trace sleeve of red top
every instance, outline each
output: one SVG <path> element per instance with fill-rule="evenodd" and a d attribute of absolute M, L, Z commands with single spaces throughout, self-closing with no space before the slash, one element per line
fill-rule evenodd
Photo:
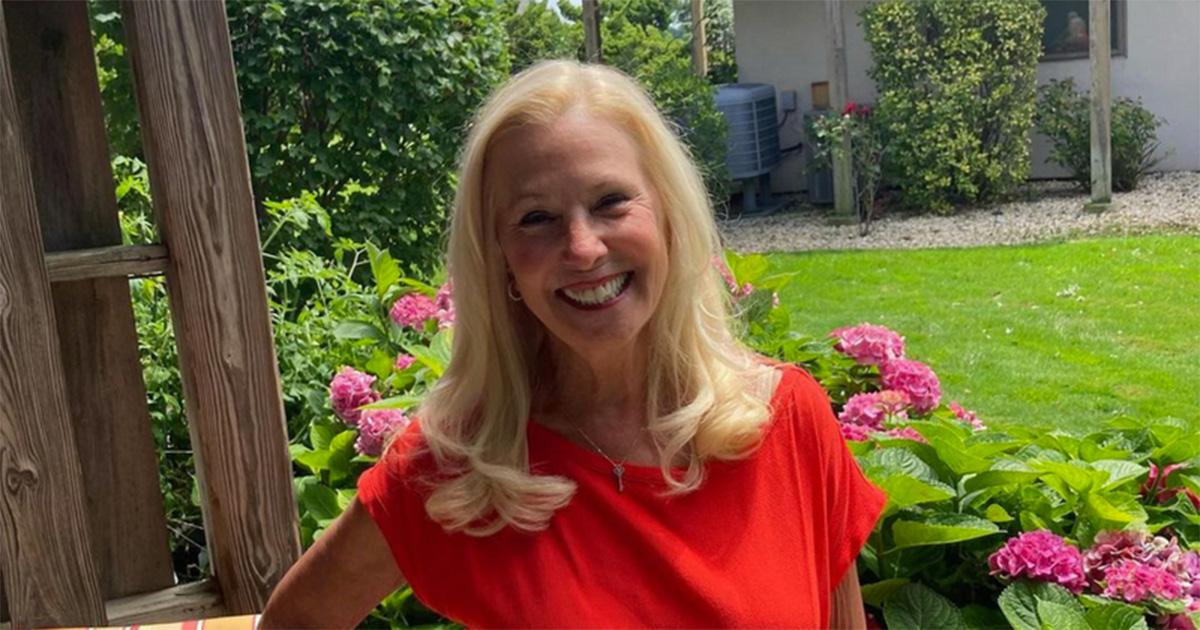
<path fill-rule="evenodd" d="M 423 571 L 414 552 L 414 541 L 425 539 L 421 531 L 425 524 L 424 501 L 416 490 L 412 477 L 411 459 L 407 457 L 421 436 L 416 420 L 406 428 L 404 433 L 393 441 L 387 453 L 374 465 L 359 477 L 357 500 L 364 506 L 384 537 L 401 573 L 410 585 L 425 584 Z"/>
<path fill-rule="evenodd" d="M 835 588 L 845 576 L 846 571 L 851 568 L 874 528 L 886 504 L 886 495 L 865 477 L 841 435 L 840 427 L 833 413 L 828 394 L 813 378 L 805 373 L 805 387 L 810 395 L 804 396 L 816 425 L 814 432 L 817 437 L 822 458 L 828 497 L 826 515 L 832 536 L 829 549 L 829 583 Z"/>

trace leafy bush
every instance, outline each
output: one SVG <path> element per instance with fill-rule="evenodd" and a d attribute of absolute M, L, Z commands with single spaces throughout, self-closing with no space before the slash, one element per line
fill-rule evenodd
<path fill-rule="evenodd" d="M 516 73 L 539 61 L 549 59 L 580 59 L 583 55 L 583 30 L 580 23 L 564 21 L 550 6 L 548 0 L 536 0 L 524 3 L 519 0 L 502 0 L 499 4 L 507 35 L 509 57 L 511 61 L 511 72 Z"/>
<path fill-rule="evenodd" d="M 814 117 L 809 125 L 808 136 L 812 142 L 814 165 L 824 170 L 832 169 L 832 160 L 843 151 L 842 138 L 847 138 L 853 176 L 853 196 L 861 222 L 860 234 L 865 235 L 876 206 L 876 198 L 882 175 L 882 165 L 885 149 L 879 124 L 870 107 L 850 102 L 840 115 L 832 113 Z"/>
<path fill-rule="evenodd" d="M 254 187 L 259 199 L 287 199 L 307 190 L 333 215 L 333 234 L 360 242 L 369 238 L 384 242 L 407 261 L 429 267 L 438 249 L 445 207 L 452 195 L 453 167 L 466 122 L 479 103 L 508 73 L 503 28 L 494 2 L 487 0 L 389 0 L 364 4 L 353 0 L 272 3 L 232 0 L 227 7 Z M 323 239 L 318 235 L 301 243 L 305 249 L 318 249 Z"/>
<path fill-rule="evenodd" d="M 1038 131 L 1049 138 L 1053 144 L 1049 160 L 1071 171 L 1073 177 L 1085 190 L 1090 188 L 1090 113 L 1088 96 L 1077 91 L 1072 79 L 1054 80 L 1039 88 L 1039 94 L 1036 121 Z M 1111 103 L 1111 150 L 1113 191 L 1122 192 L 1134 190 L 1142 176 L 1160 162 L 1163 158 L 1154 156 L 1158 147 L 1155 130 L 1165 121 L 1143 107 L 1139 99 L 1117 98 Z"/>
<path fill-rule="evenodd" d="M 1028 143 L 1034 115 L 1036 74 L 1044 9 L 1038 0 L 887 0 L 866 6 L 861 15 L 874 64 L 870 72 L 880 94 L 876 110 L 890 147 L 885 165 L 891 183 L 898 188 L 900 202 L 907 207 L 948 213 L 955 204 L 991 200 L 1009 193 L 1028 176 L 1030 165 Z"/>

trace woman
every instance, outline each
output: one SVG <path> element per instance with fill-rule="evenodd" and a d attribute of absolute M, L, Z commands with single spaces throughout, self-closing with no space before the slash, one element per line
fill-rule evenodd
<path fill-rule="evenodd" d="M 611 69 L 562 61 L 539 64 L 515 77 L 489 100 L 474 122 L 463 156 L 448 253 L 457 313 L 452 361 L 413 422 L 360 481 L 358 499 L 283 579 L 264 612 L 264 627 L 349 626 L 359 622 L 380 599 L 407 582 L 428 606 L 469 626 L 535 627 L 696 626 L 863 627 L 864 620 L 854 561 L 883 506 L 884 496 L 865 480 L 840 438 L 827 398 L 814 380 L 797 367 L 773 365 L 739 345 L 729 330 L 729 295 L 711 262 L 720 245 L 697 169 L 645 94 L 631 79 Z"/>

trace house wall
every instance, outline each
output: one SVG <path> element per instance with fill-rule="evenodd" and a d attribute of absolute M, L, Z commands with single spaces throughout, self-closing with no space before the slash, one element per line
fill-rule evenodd
<path fill-rule="evenodd" d="M 1111 70 L 1113 97 L 1141 97 L 1144 106 L 1168 122 L 1159 129 L 1160 151 L 1171 152 L 1156 170 L 1200 170 L 1200 3 L 1195 0 L 1140 0 L 1127 2 L 1127 56 L 1113 57 Z M 734 0 L 735 31 L 739 81 L 775 84 L 777 91 L 796 90 L 799 110 L 788 117 L 781 130 L 781 146 L 791 146 L 803 139 L 801 113 L 812 109 L 811 84 L 826 80 L 827 40 L 824 0 Z M 848 99 L 858 102 L 873 102 L 877 95 L 867 72 L 872 60 L 857 16 L 867 0 L 849 0 L 841 3 L 846 40 Z M 1039 66 L 1039 82 L 1070 77 L 1084 90 L 1091 84 L 1088 59 L 1041 62 Z M 804 155 L 790 152 L 772 174 L 772 188 L 777 191 L 804 191 Z M 1063 177 L 1067 172 L 1045 161 L 1048 144 L 1044 138 L 1035 137 L 1031 150 L 1033 161 L 1032 178 Z"/>

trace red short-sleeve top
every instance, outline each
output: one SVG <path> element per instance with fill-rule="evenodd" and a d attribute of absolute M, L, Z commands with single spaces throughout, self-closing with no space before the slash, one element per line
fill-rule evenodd
<path fill-rule="evenodd" d="M 382 532 L 401 571 L 423 604 L 469 627 L 827 627 L 833 591 L 852 564 L 884 507 L 886 496 L 865 478 L 842 440 L 825 391 L 805 370 L 787 365 L 771 401 L 772 417 L 760 449 L 744 460 L 708 462 L 705 483 L 691 494 L 667 498 L 658 496 L 666 487 L 658 467 L 626 465 L 624 492 L 617 492 L 611 465 L 604 458 L 531 421 L 528 434 L 531 467 L 535 473 L 564 475 L 579 485 L 569 504 L 555 513 L 547 530 L 530 534 L 507 528 L 487 538 L 445 532 L 423 510 L 429 486 L 411 481 L 435 470 L 431 454 L 405 459 L 402 453 L 420 442 L 419 423 L 413 422 L 384 458 L 360 477 L 358 497 Z"/>

